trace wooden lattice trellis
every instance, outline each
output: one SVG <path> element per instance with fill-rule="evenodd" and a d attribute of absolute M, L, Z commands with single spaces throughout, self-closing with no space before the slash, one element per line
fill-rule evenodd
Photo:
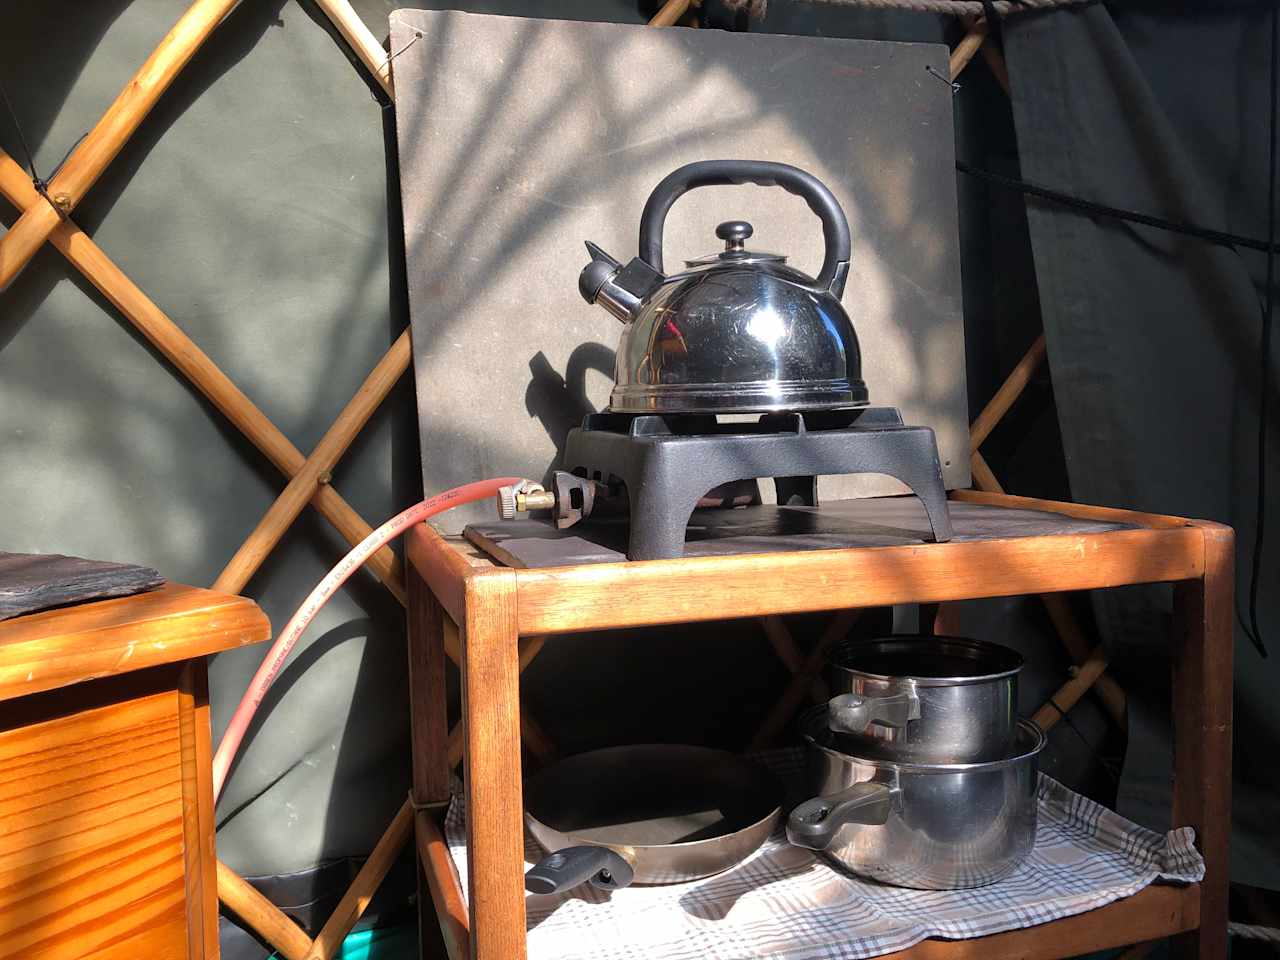
<path fill-rule="evenodd" d="M 70 215 L 188 61 L 239 0 L 195 0 L 41 194 L 14 160 L 0 150 L 0 191 L 21 214 L 0 242 L 0 290 L 5 289 L 47 240 L 288 479 L 285 488 L 212 585 L 217 589 L 240 593 L 309 502 L 352 546 L 373 530 L 330 484 L 332 471 L 362 428 L 406 371 L 412 358 L 407 328 L 386 352 L 309 456 L 305 456 L 199 347 L 71 220 Z M 327 960 L 335 955 L 413 830 L 416 812 L 406 800 L 331 917 L 314 941 L 230 868 L 218 862 L 219 899 L 289 960 Z M 858 611 L 836 614 L 809 654 L 804 656 L 781 618 L 764 619 L 765 635 L 793 676 L 752 741 L 756 748 L 775 742 L 806 698 L 821 699 L 824 693 L 819 675 L 828 649 L 849 632 Z M 1066 648 L 1080 669 L 1035 716 L 1042 727 L 1050 727 L 1093 686 L 1113 716 L 1123 721 L 1124 693 L 1104 672 L 1107 663 L 1101 650 L 1091 650 L 1063 599 L 1047 595 L 1044 600 Z M 1002 490 L 978 449 L 1021 393 L 1046 353 L 1041 335 L 970 429 L 974 485 L 989 492 Z M 317 0 L 318 5 L 390 98 L 394 98 L 391 59 L 346 0 Z M 976 19 L 951 55 L 950 67 L 953 80 L 981 49 L 998 81 L 1008 91 L 1008 76 L 998 50 L 984 42 L 987 25 Z M 396 555 L 386 547 L 369 560 L 369 569 L 403 605 L 408 602 Z M 545 761 L 555 754 L 554 744 L 531 716 L 522 715 L 523 741 L 535 759 Z M 668 0 L 649 25 L 669 27 L 687 14 L 691 0 Z M 539 637 L 522 640 L 519 667 L 523 670 L 542 648 Z M 456 726 L 448 740 L 449 759 L 454 765 L 462 758 L 462 733 Z M 446 651 L 456 663 L 460 654 L 457 634 L 446 632 Z"/>

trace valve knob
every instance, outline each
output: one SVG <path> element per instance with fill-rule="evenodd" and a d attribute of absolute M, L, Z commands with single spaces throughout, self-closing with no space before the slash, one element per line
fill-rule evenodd
<path fill-rule="evenodd" d="M 501 520 L 514 520 L 517 510 L 516 494 L 514 486 L 504 486 L 499 488 L 495 498 L 498 515 Z"/>

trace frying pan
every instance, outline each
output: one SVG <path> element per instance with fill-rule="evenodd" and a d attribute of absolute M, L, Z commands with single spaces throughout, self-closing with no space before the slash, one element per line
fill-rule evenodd
<path fill-rule="evenodd" d="M 729 870 L 759 848 L 773 830 L 781 814 L 782 786 L 772 773 L 753 762 L 724 751 L 687 745 L 632 745 L 597 750 L 565 758 L 530 780 L 525 786 L 526 822 L 532 835 L 549 854 L 525 874 L 526 889 L 539 894 L 559 893 L 587 881 L 599 889 L 619 889 L 632 883 L 659 884 L 686 882 Z"/>

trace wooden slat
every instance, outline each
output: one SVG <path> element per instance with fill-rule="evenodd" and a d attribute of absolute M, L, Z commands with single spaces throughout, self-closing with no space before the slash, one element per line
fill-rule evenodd
<path fill-rule="evenodd" d="M 392 81 L 392 65 L 387 53 L 347 0 L 316 0 L 317 5 L 339 31 L 350 47 L 382 87 L 386 94 L 394 100 L 394 89 Z"/>
<path fill-rule="evenodd" d="M 1065 595 L 1057 593 L 1041 593 L 1041 599 L 1061 642 L 1074 662 L 1081 665 L 1090 655 L 1090 645 Z M 1097 677 L 1094 689 L 1098 697 L 1119 730 L 1127 730 L 1126 695 L 1119 685 L 1110 675 L 1102 674 Z M 974 481 L 983 493 L 997 495 L 1008 500 L 1014 498 L 1009 498 L 979 452 L 975 450 L 971 456 Z M 1145 526 L 1153 526 L 1175 518 L 1155 517 L 1139 514 L 1133 516 L 1133 521 Z M 1184 526 L 1186 522 L 1179 520 L 1173 526 Z M 1042 504 L 1047 501 L 1035 501 Z"/>
<path fill-rule="evenodd" d="M 89 680 L 188 659 L 266 640 L 271 634 L 265 614 L 249 599 L 177 584 L 170 584 L 150 593 L 43 612 L 0 623 L 0 701 Z"/>
<path fill-rule="evenodd" d="M 1183 580 L 1200 575 L 1203 559 L 1199 533 L 1190 527 L 1165 530 L 1136 530 L 894 547 L 812 551 L 781 555 L 750 555 L 588 565 L 514 571 L 519 583 L 519 631 L 528 635 L 909 603 L 923 603 Z"/>
<path fill-rule="evenodd" d="M 363 913 L 414 829 L 414 810 L 411 802 L 407 799 L 395 816 L 326 923 L 313 942 L 307 956 L 307 960 L 333 960 L 341 950 L 343 941 Z"/>
<path fill-rule="evenodd" d="M 371 372 L 294 476 L 213 584 L 214 589 L 237 593 L 242 590 L 321 485 L 327 482 L 332 469 L 407 368 L 411 357 L 410 332 L 406 329 Z"/>
<path fill-rule="evenodd" d="M 311 946 L 311 940 L 302 930 L 245 880 L 219 860 L 217 864 L 217 879 L 219 898 L 234 915 L 247 924 L 281 954 L 287 960 L 304 960 Z"/>
<path fill-rule="evenodd" d="M 807 693 L 811 691 L 811 679 L 819 676 L 825 664 L 830 648 L 845 637 L 860 614 L 861 610 L 842 610 L 833 618 L 804 662 L 801 671 L 791 677 L 786 688 L 765 718 L 748 748 L 751 752 L 774 746 L 779 737 L 795 716 Z"/>
<path fill-rule="evenodd" d="M 519 669 L 515 572 L 504 570 L 472 578 L 468 583 L 465 614 L 462 624 L 464 653 L 462 679 L 465 750 L 464 761 L 468 805 L 469 897 L 473 955 L 478 960 L 524 960 L 526 954 L 523 873 L 523 824 L 519 710 Z"/>
<path fill-rule="evenodd" d="M 1067 597 L 1061 594 L 1042 594 L 1041 599 L 1059 638 L 1071 659 L 1077 664 L 1083 664 L 1090 655 L 1089 645 L 1077 618 L 1071 608 Z M 1127 729 L 1127 700 L 1125 692 L 1109 674 L 1101 673 L 1096 678 L 1092 689 L 1118 728 L 1123 731 Z"/>
<path fill-rule="evenodd" d="M 1070 679 L 1033 715 L 1032 719 L 1043 731 L 1048 731 L 1085 695 L 1107 666 L 1105 651 L 1099 646 L 1078 669 L 1075 675 Z"/>
<path fill-rule="evenodd" d="M 954 82 L 969 63 L 982 45 L 987 36 L 988 30 L 985 19 L 979 19 L 972 24 L 964 36 L 952 51 L 949 58 L 949 69 L 950 79 Z"/>
<path fill-rule="evenodd" d="M 1044 360 L 1046 353 L 1045 338 L 1043 332 L 1015 366 L 1013 370 L 970 427 L 970 452 L 976 452 L 1026 388 L 1034 372 Z"/>
<path fill-rule="evenodd" d="M 467 960 L 470 956 L 470 941 L 468 913 L 455 863 L 439 827 L 424 810 L 416 813 L 416 833 L 418 854 L 450 960 Z"/>
<path fill-rule="evenodd" d="M 1083 955 L 1193 929 L 1199 922 L 1200 889 L 1198 885 L 1177 886 L 1155 884 L 1133 896 L 1085 913 L 1029 928 L 967 940 L 926 940 L 906 950 L 884 955 L 880 960 L 1045 960 Z"/>
<path fill-rule="evenodd" d="M 655 27 L 663 27 L 672 26 L 683 17 L 690 7 L 691 0 L 667 0 L 656 14 L 648 22 L 648 26 Z"/>
<path fill-rule="evenodd" d="M 1176 634 L 1173 651 L 1173 723 L 1174 763 L 1173 824 L 1192 826 L 1206 865 L 1201 897 L 1202 926 L 1194 933 L 1174 940 L 1175 956 L 1221 958 L 1227 955 L 1227 935 L 1232 776 L 1232 707 L 1234 643 L 1234 534 L 1228 526 L 1198 521 L 1196 531 L 1202 533 L 1205 564 L 1204 579 L 1176 585 L 1174 592 Z"/>
<path fill-rule="evenodd" d="M 826 685 L 818 671 L 807 673 L 805 659 L 796 643 L 794 638 L 781 617 L 773 616 L 765 616 L 760 621 L 771 646 L 793 677 L 805 676 L 811 697 L 816 702 L 826 700 L 828 696 Z"/>
<path fill-rule="evenodd" d="M 141 123 L 179 72 L 222 20 L 237 4 L 239 0 L 196 0 L 164 38 L 97 123 L 73 151 L 49 185 L 48 191 L 63 213 L 70 213 Z M 5 289 L 60 223 L 59 211 L 46 202 L 26 210 L 0 241 L 0 290 Z"/>
<path fill-rule="evenodd" d="M 286 477 L 295 476 L 307 459 L 267 417 L 175 323 L 73 222 L 67 219 L 52 232 L 50 242 L 108 301 Z M 319 487 L 310 502 L 353 547 L 365 539 L 373 528 L 327 483 Z M 45 202 L 32 187 L 30 179 L 11 158 L 0 149 L 0 192 L 21 211 Z M 366 565 L 403 604 L 405 599 L 397 557 L 388 546 L 371 557 Z"/>

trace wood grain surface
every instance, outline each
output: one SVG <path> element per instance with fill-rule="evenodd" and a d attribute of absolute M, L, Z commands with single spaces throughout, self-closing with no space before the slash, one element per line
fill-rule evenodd
<path fill-rule="evenodd" d="M 1178 886 L 1155 884 L 1137 894 L 1092 911 L 1033 927 L 967 940 L 926 940 L 906 950 L 885 955 L 877 960 L 1043 960 L 1078 956 L 1193 929 L 1199 921 L 1200 888 L 1196 885 Z"/>
<path fill-rule="evenodd" d="M 1173 672 L 1174 780 L 1172 823 L 1192 826 L 1206 866 L 1201 905 L 1202 926 L 1173 943 L 1175 957 L 1226 957 L 1227 937 L 1232 774 L 1235 552 L 1233 530 L 1217 523 L 1197 522 L 1198 529 L 1204 533 L 1205 569 L 1203 579 L 1176 585 L 1174 593 L 1176 635 L 1174 639 Z"/>
<path fill-rule="evenodd" d="M 217 877 L 215 839 L 216 828 L 212 776 L 212 747 L 207 672 L 203 658 L 184 662 L 179 669 L 177 684 L 178 719 L 182 783 L 187 935 L 190 957 L 213 960 L 219 953 Z"/>
<path fill-rule="evenodd" d="M 169 690 L 0 732 L 0 958 L 116 956 L 163 958 L 216 957 L 216 949 L 194 953 L 188 940 L 184 784 L 179 696 Z"/>
<path fill-rule="evenodd" d="M 461 881 L 441 829 L 426 811 L 417 811 L 416 816 L 416 840 L 419 859 L 448 953 L 451 960 L 466 960 L 470 955 L 469 915 L 461 887 Z"/>
<path fill-rule="evenodd" d="M 1204 563 L 1199 531 L 1186 528 L 1163 530 L 1121 530 L 1108 533 L 890 547 L 680 559 L 515 571 L 519 594 L 519 633 L 554 633 L 909 603 L 920 603 L 1108 587 L 1134 583 L 1177 581 L 1198 576 Z M 618 603 L 625 590 L 626 604 Z"/>
<path fill-rule="evenodd" d="M 150 593 L 43 612 L 0 623 L 0 701 L 94 679 L 185 660 L 265 640 L 270 636 L 270 625 L 261 610 L 251 600 L 184 585 L 170 584 Z"/>
<path fill-rule="evenodd" d="M 217 865 L 218 896 L 233 914 L 249 925 L 287 960 L 304 960 L 313 943 L 303 930 L 290 920 L 273 904 L 239 875 L 219 861 Z"/>
<path fill-rule="evenodd" d="M 519 675 L 515 574 L 511 571 L 497 571 L 469 580 L 462 631 L 464 655 L 462 673 L 465 782 L 471 803 L 467 819 L 472 951 L 477 960 L 522 960 L 525 956 L 525 893 L 523 883 L 523 816 L 520 749 Z"/>

